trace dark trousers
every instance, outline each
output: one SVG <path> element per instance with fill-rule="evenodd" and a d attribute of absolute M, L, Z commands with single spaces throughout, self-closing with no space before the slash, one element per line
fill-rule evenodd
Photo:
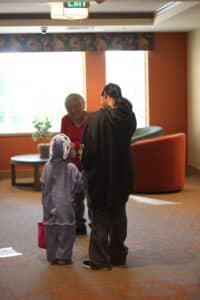
<path fill-rule="evenodd" d="M 124 244 L 127 234 L 127 219 L 126 214 L 125 203 L 123 206 L 113 209 L 109 211 L 100 211 L 95 209 L 91 209 L 91 217 L 92 221 L 91 228 L 91 233 L 89 247 L 89 257 L 92 262 L 98 266 L 102 266 L 109 265 L 113 263 L 124 263 L 128 252 L 128 248 Z"/>
<path fill-rule="evenodd" d="M 86 193 L 83 192 L 75 194 L 75 212 L 76 222 L 76 226 L 79 227 L 83 226 L 85 223 L 84 214 L 85 208 L 84 204 L 85 194 Z"/>

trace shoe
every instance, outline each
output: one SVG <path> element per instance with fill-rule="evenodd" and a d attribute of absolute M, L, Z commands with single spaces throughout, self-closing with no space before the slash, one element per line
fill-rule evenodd
<path fill-rule="evenodd" d="M 87 233 L 87 229 L 85 224 L 81 225 L 80 225 L 76 227 L 76 235 L 86 235 Z"/>
<path fill-rule="evenodd" d="M 96 270 L 110 270 L 112 269 L 111 265 L 99 265 L 95 264 L 91 261 L 89 260 L 85 260 L 87 261 L 83 261 L 83 267 L 87 269 Z"/>
<path fill-rule="evenodd" d="M 128 253 L 128 247 L 124 245 L 123 252 L 119 255 L 116 256 L 115 254 L 112 258 L 111 256 L 111 265 L 114 266 L 121 266 L 126 265 L 126 260 Z"/>
<path fill-rule="evenodd" d="M 52 260 L 54 261 L 49 261 L 50 264 L 53 265 L 57 264 L 57 260 Z"/>
<path fill-rule="evenodd" d="M 58 258 L 56 262 L 59 266 L 60 265 L 72 264 L 72 260 L 70 259 L 65 260 L 59 259 Z"/>
<path fill-rule="evenodd" d="M 111 259 L 111 265 L 114 266 L 122 266 L 126 265 L 126 258 L 125 260 L 113 261 Z"/>
<path fill-rule="evenodd" d="M 111 258 L 111 265 L 114 266 L 122 266 L 126 264 L 126 257 L 122 257 L 120 258 Z"/>

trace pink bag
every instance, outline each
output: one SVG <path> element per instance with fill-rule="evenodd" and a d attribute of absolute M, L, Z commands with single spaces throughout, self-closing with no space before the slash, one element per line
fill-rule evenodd
<path fill-rule="evenodd" d="M 37 223 L 38 237 L 38 247 L 41 248 L 45 249 L 46 247 L 45 243 L 44 230 L 44 226 L 43 222 L 39 222 Z"/>

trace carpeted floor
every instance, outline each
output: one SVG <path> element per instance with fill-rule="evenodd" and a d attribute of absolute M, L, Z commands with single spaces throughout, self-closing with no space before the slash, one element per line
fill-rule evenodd
<path fill-rule="evenodd" d="M 69 266 L 51 266 L 46 262 L 45 251 L 37 247 L 36 230 L 36 222 L 41 219 L 40 192 L 34 192 L 31 188 L 11 187 L 9 180 L 0 180 L 0 248 L 12 246 L 16 250 L 23 253 L 23 255 L 10 258 L 0 258 L 0 300 L 133 300 L 190 300 L 200 300 L 200 176 L 195 175 L 187 177 L 184 192 L 158 195 L 143 195 L 131 196 L 127 208 L 129 222 L 127 244 L 129 248 L 129 254 L 126 267 L 114 268 L 110 271 L 93 271 L 83 269 L 81 265 L 83 259 L 87 258 L 88 236 L 77 237 L 74 248 L 73 265 Z"/>

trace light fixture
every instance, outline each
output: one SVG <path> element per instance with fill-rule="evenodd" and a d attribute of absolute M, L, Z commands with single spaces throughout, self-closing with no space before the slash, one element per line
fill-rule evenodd
<path fill-rule="evenodd" d="M 88 16 L 89 1 L 69 1 L 65 2 L 54 2 L 50 3 L 51 13 L 51 18 L 54 19 L 72 19 L 70 20 L 77 19 L 86 19 Z"/>
<path fill-rule="evenodd" d="M 64 14 L 65 18 L 70 19 L 85 19 L 89 16 L 88 15 L 89 2 L 85 1 L 68 1 L 64 3 Z"/>
<path fill-rule="evenodd" d="M 64 7 L 62 2 L 51 2 L 50 5 L 50 10 L 51 18 L 54 19 L 64 19 Z"/>

